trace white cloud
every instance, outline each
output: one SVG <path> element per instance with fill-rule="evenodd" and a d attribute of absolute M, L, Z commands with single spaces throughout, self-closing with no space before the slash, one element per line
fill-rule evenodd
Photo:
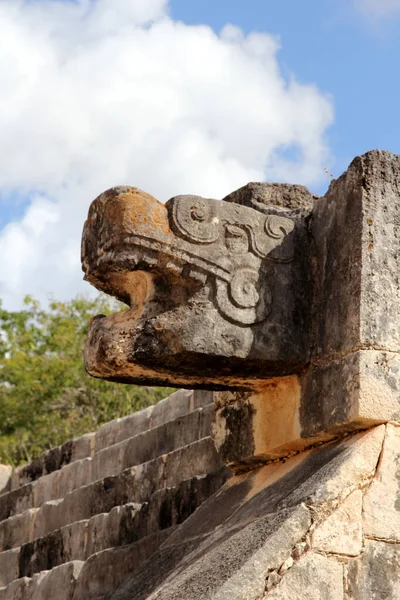
<path fill-rule="evenodd" d="M 354 0 L 357 10 L 363 14 L 368 17 L 390 17 L 400 12 L 400 0 Z"/>
<path fill-rule="evenodd" d="M 176 193 L 194 193 L 220 197 L 251 180 L 288 180 L 310 184 L 321 179 L 328 152 L 324 135 L 332 119 L 331 101 L 314 86 L 283 79 L 277 60 L 278 40 L 272 36 L 258 33 L 246 36 L 237 28 L 228 25 L 218 37 L 208 26 L 194 27 L 170 19 L 166 0 L 79 0 L 72 2 L 49 0 L 0 0 L 0 197 L 18 189 L 30 199 L 24 217 L 0 231 L 0 256 L 5 257 L 0 272 L 0 294 L 7 306 L 16 306 L 27 292 L 43 299 L 50 292 L 63 299 L 90 287 L 81 282 L 79 251 L 81 230 L 90 201 L 109 186 L 128 183 L 142 188 L 164 201 Z"/>

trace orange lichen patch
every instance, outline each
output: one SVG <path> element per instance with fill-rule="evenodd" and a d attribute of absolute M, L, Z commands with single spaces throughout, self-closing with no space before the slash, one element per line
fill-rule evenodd
<path fill-rule="evenodd" d="M 264 385 L 256 394 L 252 395 L 249 401 L 256 410 L 253 420 L 255 451 L 256 455 L 267 453 L 276 448 L 301 437 L 301 430 L 299 418 L 299 411 L 301 395 L 301 387 L 297 376 L 289 376 L 272 380 Z"/>
<path fill-rule="evenodd" d="M 245 499 L 247 502 L 248 500 L 286 475 L 301 463 L 309 455 L 311 451 L 306 451 L 293 457 L 284 462 L 278 462 L 272 463 L 258 469 L 252 477 L 250 477 L 251 487 Z"/>
<path fill-rule="evenodd" d="M 105 203 L 103 207 L 103 213 L 102 217 L 107 224 L 114 230 L 126 235 L 141 235 L 147 237 L 165 240 L 172 237 L 172 232 L 169 226 L 167 209 L 164 205 L 150 195 L 135 188 L 130 189 L 132 190 L 114 196 L 113 200 Z"/>

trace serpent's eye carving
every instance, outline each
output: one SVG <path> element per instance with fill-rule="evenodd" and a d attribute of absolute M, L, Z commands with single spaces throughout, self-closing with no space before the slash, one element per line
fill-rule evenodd
<path fill-rule="evenodd" d="M 205 199 L 198 197 L 178 197 L 174 199 L 172 214 L 173 225 L 184 238 L 200 244 L 208 244 L 214 242 L 219 236 L 219 222 L 216 216 L 215 206 Z"/>

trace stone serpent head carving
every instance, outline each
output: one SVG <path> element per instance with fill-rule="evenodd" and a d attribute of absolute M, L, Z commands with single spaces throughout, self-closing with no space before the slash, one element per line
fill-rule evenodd
<path fill-rule="evenodd" d="M 251 378 L 256 365 L 263 361 L 268 375 L 278 364 L 283 339 L 290 354 L 295 345 L 287 331 L 293 323 L 294 308 L 281 310 L 282 293 L 291 294 L 293 264 L 296 260 L 296 214 L 278 207 L 254 207 L 249 203 L 217 200 L 188 195 L 171 198 L 165 205 L 137 188 L 115 187 L 99 196 L 92 204 L 84 227 L 82 243 L 82 263 L 86 280 L 129 305 L 129 310 L 114 315 L 95 319 L 91 325 L 86 354 L 86 368 L 93 375 L 121 381 L 142 381 L 218 387 L 229 382 L 234 386 L 243 384 L 243 378 L 237 371 L 238 364 L 247 361 L 247 377 Z M 204 372 L 195 374 L 195 363 L 199 359 Z"/>

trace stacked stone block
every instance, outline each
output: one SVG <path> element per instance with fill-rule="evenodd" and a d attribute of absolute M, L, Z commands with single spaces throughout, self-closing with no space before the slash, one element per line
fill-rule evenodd
<path fill-rule="evenodd" d="M 56 600 L 105 597 L 159 547 L 175 529 L 209 496 L 225 482 L 229 474 L 218 455 L 210 435 L 214 408 L 212 394 L 180 390 L 156 405 L 104 425 L 95 433 L 88 434 L 49 451 L 31 463 L 10 472 L 0 495 L 0 600 L 51 599 Z"/>

